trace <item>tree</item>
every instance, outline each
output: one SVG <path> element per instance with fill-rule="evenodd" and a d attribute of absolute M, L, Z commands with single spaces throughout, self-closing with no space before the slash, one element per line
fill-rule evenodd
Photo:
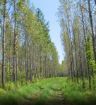
<path fill-rule="evenodd" d="M 87 0 L 88 4 L 86 6 L 86 1 L 82 0 L 78 1 L 75 0 L 74 2 L 71 0 L 60 0 L 60 4 L 59 13 L 61 17 L 60 16 L 61 29 L 62 31 L 61 36 L 64 48 L 65 54 L 66 54 L 65 56 L 66 64 L 68 65 L 69 71 L 68 75 L 71 75 L 72 80 L 77 80 L 77 83 L 82 80 L 82 87 L 85 88 L 86 86 L 85 81 L 86 77 L 88 79 L 89 87 L 90 89 L 95 86 L 94 83 L 95 83 L 94 81 L 96 65 L 95 58 L 96 54 L 95 43 L 95 36 L 94 32 L 95 26 L 93 23 L 94 23 L 95 19 L 93 14 L 94 10 L 92 12 L 91 6 L 93 6 L 93 4 L 91 4 L 91 0 Z M 92 81 L 93 79 L 93 83 Z"/>
<path fill-rule="evenodd" d="M 5 26 L 6 22 L 5 23 L 6 15 L 6 0 L 3 0 L 3 20 L 2 33 L 2 87 L 6 86 L 5 85 L 5 34 L 6 36 L 5 30 L 6 30 Z"/>

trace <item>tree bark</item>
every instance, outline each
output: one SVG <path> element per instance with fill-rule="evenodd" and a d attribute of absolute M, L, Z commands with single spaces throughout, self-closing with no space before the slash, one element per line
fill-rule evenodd
<path fill-rule="evenodd" d="M 6 21 L 5 23 L 6 15 L 6 0 L 4 0 L 3 9 L 4 10 L 3 13 L 3 26 L 2 39 L 2 87 L 6 86 L 5 85 L 5 35 L 6 27 L 5 29 L 6 25 Z"/>

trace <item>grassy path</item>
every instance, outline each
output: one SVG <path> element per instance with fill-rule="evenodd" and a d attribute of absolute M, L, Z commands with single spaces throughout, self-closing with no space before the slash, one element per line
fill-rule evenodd
<path fill-rule="evenodd" d="M 95 91 L 82 90 L 80 86 L 81 85 L 77 85 L 68 81 L 67 78 L 50 78 L 52 79 L 47 79 L 38 81 L 34 83 L 17 88 L 17 87 L 12 88 L 10 91 L 0 89 L 0 105 L 96 105 L 96 96 Z"/>

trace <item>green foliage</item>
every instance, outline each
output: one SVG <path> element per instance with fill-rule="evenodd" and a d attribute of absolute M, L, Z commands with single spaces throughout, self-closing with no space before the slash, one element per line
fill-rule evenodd
<path fill-rule="evenodd" d="M 92 40 L 89 36 L 87 39 L 86 45 L 86 49 L 87 61 L 90 66 L 93 70 L 96 70 L 96 64 L 94 58 L 93 51 Z"/>
<path fill-rule="evenodd" d="M 96 70 L 96 65 L 95 60 L 90 60 L 90 66 L 94 69 L 92 70 Z"/>
<path fill-rule="evenodd" d="M 39 80 L 36 82 L 35 80 L 35 83 L 30 84 L 30 83 L 26 85 L 22 86 L 18 88 L 17 89 L 15 84 L 15 89 L 13 86 L 10 91 L 10 89 L 6 91 L 1 89 L 0 88 L 0 93 L 3 93 L 1 94 L 0 95 L 0 103 L 2 103 L 2 105 L 7 105 L 3 103 L 6 102 L 7 102 L 8 105 L 12 105 L 13 102 L 14 104 L 14 105 L 18 103 L 19 105 L 21 101 L 21 104 L 27 100 L 29 100 L 33 102 L 33 100 L 35 104 L 38 103 L 37 105 L 41 104 L 39 103 L 44 103 L 49 101 L 50 100 L 59 100 L 59 98 L 64 98 L 64 101 L 68 101 L 68 103 L 74 103 L 74 105 L 81 105 L 82 102 L 82 105 L 91 105 L 90 103 L 96 102 L 95 101 L 96 98 L 95 91 L 85 90 L 87 89 L 83 90 L 81 87 L 81 82 L 80 84 L 76 84 L 73 82 L 68 80 L 68 78 L 51 78 L 49 79 Z M 12 84 L 11 85 L 12 87 Z M 9 86 L 8 87 L 9 89 Z"/>
<path fill-rule="evenodd" d="M 11 90 L 15 90 L 16 88 L 15 84 L 11 82 L 7 83 L 6 82 L 5 89 L 5 90 L 9 90 L 7 91 Z"/>
<path fill-rule="evenodd" d="M 5 90 L 0 88 L 0 95 L 3 95 L 7 92 Z"/>

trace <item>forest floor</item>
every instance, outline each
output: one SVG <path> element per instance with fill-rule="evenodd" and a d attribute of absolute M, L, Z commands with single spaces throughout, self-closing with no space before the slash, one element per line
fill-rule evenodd
<path fill-rule="evenodd" d="M 77 84 L 73 83 L 66 78 L 52 78 L 48 79 L 45 79 L 36 81 L 30 84 L 25 85 L 21 87 L 19 86 L 15 86 L 11 84 L 11 87 L 10 85 L 6 88 L 4 89 L 6 90 L 0 89 L 0 105 L 96 105 L 96 91 L 90 91 L 87 89 L 82 89 L 80 85 L 81 84 Z"/>

